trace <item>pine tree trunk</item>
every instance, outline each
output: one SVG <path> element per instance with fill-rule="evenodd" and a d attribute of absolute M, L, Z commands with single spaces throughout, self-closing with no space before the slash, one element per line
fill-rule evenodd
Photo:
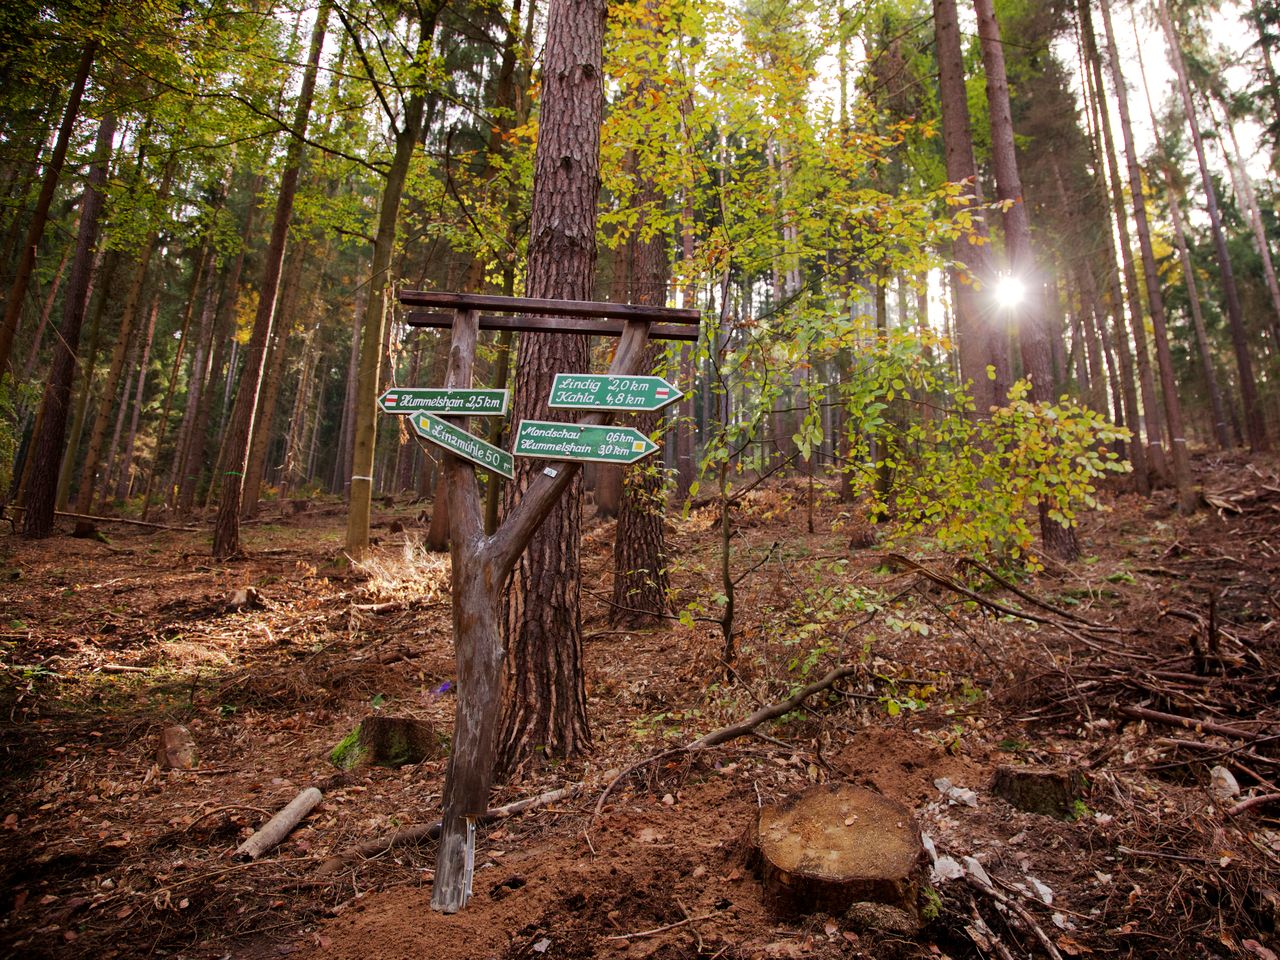
<path fill-rule="evenodd" d="M 263 278 L 259 288 L 259 300 L 230 424 L 226 433 L 226 449 L 234 453 L 223 470 L 219 508 L 214 527 L 213 556 L 217 559 L 228 559 L 240 553 L 240 518 L 244 477 L 258 405 L 267 345 L 272 332 L 285 245 L 301 170 L 304 145 L 302 141 L 309 123 L 320 54 L 330 12 L 329 0 L 322 0 L 312 33 L 309 53 L 292 126 L 297 135 L 289 144 L 276 205 L 270 240 L 265 258 Z"/>
<path fill-rule="evenodd" d="M 0 382 L 8 371 L 11 350 L 35 262 L 37 248 L 44 234 L 50 208 L 59 181 L 87 82 L 99 45 L 96 36 L 85 43 L 72 85 L 53 152 L 46 166 L 43 181 L 20 253 L 14 278 L 7 295 L 3 318 L 0 322 Z"/>
<path fill-rule="evenodd" d="M 1018 169 L 1001 39 L 991 0 L 975 0 L 981 49 L 984 63 L 992 142 L 992 158 L 996 176 L 998 197 L 1006 206 L 1003 217 L 1006 249 L 1014 276 L 1031 279 L 1037 275 L 1031 244 L 1030 224 Z M 1019 343 L 1024 373 L 1031 381 L 1032 401 L 1050 403 L 1054 401 L 1051 356 L 1046 328 L 1042 293 L 1034 283 L 1027 282 L 1029 297 L 1020 317 Z M 1047 551 L 1061 560 L 1075 560 L 1079 551 L 1074 529 L 1056 522 L 1049 516 L 1047 502 L 1041 501 L 1039 508 L 1041 538 Z"/>
<path fill-rule="evenodd" d="M 989 289 L 994 280 L 987 226 L 980 213 L 973 220 L 973 240 L 962 236 L 953 243 L 951 256 L 962 269 L 952 269 L 955 317 L 955 338 L 958 348 L 961 380 L 969 382 L 977 414 L 987 416 L 991 407 L 1004 402 L 1011 383 L 1007 342 L 989 303 Z M 983 203 L 974 156 L 957 11 L 955 0 L 934 0 L 934 25 L 940 77 L 939 86 L 947 180 L 962 184 L 969 197 L 964 207 L 974 207 Z M 989 377 L 988 366 L 995 367 L 995 379 Z"/>
<path fill-rule="evenodd" d="M 201 386 L 196 399 L 187 401 L 196 408 L 189 429 L 184 431 L 186 438 L 176 479 L 178 491 L 176 503 L 179 516 L 188 516 L 193 512 L 200 478 L 203 473 L 208 445 L 208 428 L 213 408 L 216 384 L 231 352 L 234 365 L 234 335 L 236 306 L 246 253 L 254 235 L 259 194 L 265 178 L 259 173 L 253 179 L 248 191 L 249 199 L 240 247 L 222 281 L 221 293 L 211 322 L 207 366 L 202 362 Z M 215 486 L 216 477 L 211 477 L 210 488 Z"/>
<path fill-rule="evenodd" d="M 543 96 L 535 159 L 526 290 L 532 298 L 591 299 L 596 251 L 596 202 L 599 189 L 600 126 L 603 108 L 602 68 L 605 0 L 551 0 L 542 81 Z M 581 476 L 575 475 L 565 496 L 559 499 L 515 566 L 504 610 L 507 634 L 506 691 L 498 752 L 500 768 L 508 773 L 520 768 L 540 747 L 547 755 L 568 756 L 582 752 L 589 742 L 581 648 L 579 535 L 582 507 Z M 546 409 L 553 373 L 586 371 L 588 361 L 586 337 L 554 334 L 526 334 L 521 337 L 514 389 L 513 419 L 566 419 Z M 545 463 L 520 459 L 506 498 L 508 512 Z"/>
<path fill-rule="evenodd" d="M 66 431 L 81 332 L 85 315 L 113 140 L 117 123 L 115 114 L 108 111 L 99 125 L 93 158 L 83 198 L 73 264 L 64 299 L 62 318 L 41 405 L 40 429 L 33 439 L 22 536 L 31 539 L 47 537 L 52 531 L 61 464 L 67 449 Z M 81 387 L 87 396 L 87 383 Z"/>
<path fill-rule="evenodd" d="M 1174 69 L 1201 176 L 1223 291 L 1227 302 L 1227 315 L 1231 334 L 1244 410 L 1245 431 L 1251 448 L 1255 453 L 1267 450 L 1271 447 L 1266 432 L 1250 355 L 1249 337 L 1246 330 L 1238 291 L 1223 229 L 1215 187 L 1208 167 L 1197 115 L 1188 81 L 1178 38 L 1164 0 L 1157 0 L 1157 11 L 1166 37 L 1170 62 Z"/>
<path fill-rule="evenodd" d="M 1127 164 L 1135 227 L 1139 242 L 1161 387 L 1166 424 L 1170 441 L 1170 457 L 1179 510 L 1184 513 L 1194 512 L 1200 497 L 1193 485 L 1182 414 L 1167 332 L 1160 275 L 1151 241 L 1146 209 L 1145 189 L 1133 136 L 1126 88 L 1113 31 L 1109 0 L 1100 0 L 1101 9 Z"/>
<path fill-rule="evenodd" d="M 148 367 L 159 310 L 159 297 L 158 292 L 154 295 L 150 309 L 146 333 L 142 342 L 138 373 L 128 433 L 116 484 L 115 497 L 119 500 L 126 500 L 131 492 L 133 484 L 133 462 L 137 436 L 145 394 Z"/>
<path fill-rule="evenodd" d="M 300 243 L 287 258 L 270 346 L 264 365 L 265 371 L 243 483 L 241 519 L 249 519 L 257 516 L 283 374 L 291 336 L 297 325 L 298 294 L 305 262 L 310 258 L 310 249 Z"/>
<path fill-rule="evenodd" d="M 1211 404 L 1214 436 L 1219 449 L 1230 450 L 1232 445 L 1222 393 L 1218 380 L 1202 311 L 1195 271 L 1186 240 L 1181 211 L 1181 198 L 1171 187 L 1168 204 L 1174 239 L 1184 276 L 1202 372 Z M 1166 179 L 1172 184 L 1172 174 L 1166 167 Z"/>
<path fill-rule="evenodd" d="M 23 380 L 30 380 L 34 373 L 48 323 L 52 315 L 54 306 L 72 251 L 74 244 L 69 244 L 65 249 L 63 255 L 44 301 L 39 317 L 39 321 L 30 346 L 26 360 L 22 368 Z"/>
<path fill-rule="evenodd" d="M 655 465 L 640 463 L 625 468 L 613 553 L 613 604 L 609 618 L 615 626 L 626 624 L 634 627 L 659 622 L 667 610 L 667 553 L 664 532 L 664 505 L 662 474 Z M 669 273 L 665 234 L 659 230 L 645 238 L 647 212 L 657 208 L 663 202 L 652 176 L 643 172 L 636 201 L 643 211 L 632 243 L 633 259 L 631 289 L 633 303 L 664 307 Z M 652 435 L 660 424 L 658 412 L 636 415 L 632 426 L 647 435 Z M 657 366 L 657 353 L 651 344 L 645 352 L 642 371 L 650 374 Z M 639 95 L 646 96 L 652 85 L 642 82 Z"/>
<path fill-rule="evenodd" d="M 1128 427 L 1134 440 L 1127 445 L 1135 490 L 1144 497 L 1151 492 L 1151 472 L 1148 468 L 1147 450 L 1140 428 L 1142 418 L 1138 400 L 1138 379 L 1125 325 L 1125 301 L 1121 285 L 1119 259 L 1113 236 L 1114 205 L 1104 172 L 1104 156 L 1111 154 L 1109 129 L 1101 104 L 1100 86 L 1101 81 L 1087 0 L 1081 0 L 1078 24 L 1080 35 L 1079 46 L 1086 62 L 1081 71 L 1088 112 L 1092 120 L 1092 145 L 1095 162 L 1095 179 L 1102 222 L 1101 241 L 1105 251 L 1107 298 L 1114 331 L 1114 345 L 1119 367 L 1119 390 L 1115 392 L 1122 402 L 1124 416 L 1116 421 Z M 1099 313 L 1099 330 L 1107 355 L 1111 355 L 1110 336 L 1103 315 Z"/>

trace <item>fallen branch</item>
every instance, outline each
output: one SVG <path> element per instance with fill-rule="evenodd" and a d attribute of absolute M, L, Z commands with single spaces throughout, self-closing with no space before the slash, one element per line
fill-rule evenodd
<path fill-rule="evenodd" d="M 176 526 L 122 517 L 109 517 L 84 514 L 62 511 L 55 511 L 56 516 L 66 518 L 91 522 L 116 523 L 131 525 L 152 529 L 188 532 L 199 532 L 200 528 L 187 526 Z M 26 509 L 22 506 L 14 505 L 10 508 L 16 511 Z"/>
<path fill-rule="evenodd" d="M 1254 808 L 1272 803 L 1280 800 L 1280 793 L 1269 793 L 1250 797 L 1238 803 L 1226 810 L 1226 815 L 1230 817 L 1238 816 Z"/>
<path fill-rule="evenodd" d="M 1016 915 L 1039 942 L 1052 960 L 1063 960 L 1062 955 L 1044 930 L 1024 906 L 978 878 L 971 873 L 966 873 L 965 879 L 970 887 L 990 897 L 1003 907 Z"/>
<path fill-rule="evenodd" d="M 803 688 L 787 700 L 762 707 L 741 721 L 721 728 L 704 735 L 683 746 L 665 750 L 636 762 L 619 773 L 605 788 L 597 802 L 592 820 L 598 817 L 610 793 L 630 774 L 647 765 L 670 756 L 698 751 L 723 744 L 754 732 L 757 727 L 764 723 L 789 713 L 811 696 L 828 689 L 841 680 L 858 673 L 862 668 L 861 663 L 833 669 L 820 679 Z"/>
<path fill-rule="evenodd" d="M 1185 717 L 1136 706 L 1122 705 L 1116 709 L 1120 714 L 1136 719 L 1197 731 L 1202 731 L 1249 742 L 1255 742 L 1262 739 L 1265 735 L 1213 721 Z"/>
<path fill-rule="evenodd" d="M 1029 612 L 1017 610 L 980 595 L 952 579 L 900 554 L 886 554 L 885 561 L 898 564 L 918 573 L 935 584 L 967 598 L 983 607 L 1003 615 L 1057 628 L 1091 649 L 1101 652 L 1124 656 L 1134 659 L 1151 660 L 1151 657 L 1111 645 L 1106 645 L 1084 636 L 1071 624 Z M 1088 628 L 1110 630 L 1114 628 Z"/>
<path fill-rule="evenodd" d="M 400 828 L 384 836 L 358 844 L 330 857 L 321 863 L 315 872 L 318 877 L 330 875 L 350 864 L 377 856 L 395 847 L 411 843 L 437 839 L 441 829 L 441 820 L 428 824 L 420 824 Z M 479 824 L 488 823 L 514 816 L 527 810 L 547 805 L 574 795 L 584 787 L 585 783 L 577 783 L 488 810 L 475 821 Z M 606 778 L 615 775 L 616 770 L 605 771 Z"/>
<path fill-rule="evenodd" d="M 322 799 L 322 792 L 313 786 L 305 789 L 261 828 L 241 844 L 234 853 L 235 859 L 255 860 L 269 850 L 277 846 Z"/>
<path fill-rule="evenodd" d="M 1121 628 L 1096 624 L 1079 615 L 1048 603 L 1023 590 L 1010 581 L 1000 576 L 986 565 L 972 558 L 960 558 L 959 563 L 963 565 L 973 567 L 1004 588 L 1024 600 L 1040 608 L 1056 614 L 1090 629 L 1110 633 L 1123 633 Z"/>

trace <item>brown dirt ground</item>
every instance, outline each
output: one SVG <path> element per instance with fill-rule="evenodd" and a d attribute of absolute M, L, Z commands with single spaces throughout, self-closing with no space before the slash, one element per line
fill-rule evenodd
<path fill-rule="evenodd" d="M 0 539 L 0 952 L 25 957 L 443 958 L 965 957 L 1046 955 L 1038 930 L 1062 956 L 1271 958 L 1280 903 L 1280 834 L 1266 802 L 1233 817 L 1208 789 L 1210 765 L 1230 766 L 1246 796 L 1279 794 L 1280 478 L 1274 461 L 1200 461 L 1209 505 L 1190 519 L 1173 514 L 1168 496 L 1108 495 L 1109 511 L 1083 520 L 1084 562 L 1021 582 L 1040 607 L 917 543 L 913 556 L 989 600 L 1054 621 L 1043 625 L 992 613 L 875 549 L 848 549 L 854 518 L 832 498 L 818 504 L 814 534 L 804 534 L 804 484 L 779 484 L 753 493 L 736 519 L 736 569 L 770 558 L 741 583 L 738 680 L 721 683 L 717 627 L 704 621 L 634 632 L 609 627 L 607 602 L 612 524 L 593 525 L 584 539 L 584 623 L 594 755 L 547 762 L 495 792 L 495 804 L 584 781 L 579 795 L 481 829 L 473 902 L 455 917 L 428 910 L 433 845 L 402 846 L 324 877 L 316 866 L 356 843 L 438 817 L 444 761 L 338 773 L 327 754 L 371 709 L 428 719 L 447 737 L 452 713 L 447 563 L 414 547 L 426 524 L 419 505 L 384 509 L 376 558 L 357 572 L 333 565 L 344 516 L 333 503 L 247 527 L 250 560 L 212 564 L 205 534 L 108 526 L 109 543 L 58 537 L 40 544 Z M 962 880 L 938 883 L 925 906 L 929 922 L 911 938 L 867 931 L 840 917 L 771 914 L 745 858 L 745 836 L 759 806 L 831 780 L 866 785 L 907 805 L 941 853 L 980 860 L 1013 910 Z M 608 768 L 623 768 L 777 701 L 837 663 L 862 663 L 859 674 L 754 736 L 693 756 L 677 753 L 635 768 L 592 816 Z M 1067 766 L 1087 779 L 1068 821 L 1015 810 L 989 790 L 997 764 Z M 709 509 L 674 523 L 671 537 L 677 607 L 700 601 L 714 614 L 718 535 Z M 239 841 L 303 787 L 316 784 L 325 800 L 272 856 L 248 865 L 229 858 Z M 154 762 L 160 731 L 184 722 L 201 751 L 196 770 L 162 772 Z M 1134 719 L 1123 708 L 1141 707 L 1247 729 L 1250 742 Z M 948 801 L 934 784 L 939 777 L 976 792 L 976 806 Z M 231 612 L 225 601 L 247 585 L 261 593 L 261 608 Z"/>

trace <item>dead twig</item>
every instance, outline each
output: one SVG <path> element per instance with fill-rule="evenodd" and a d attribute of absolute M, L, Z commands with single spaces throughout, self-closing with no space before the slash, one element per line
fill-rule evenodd
<path fill-rule="evenodd" d="M 1264 738 L 1264 734 L 1255 733 L 1241 728 L 1206 720 L 1185 717 L 1136 706 L 1122 705 L 1117 708 L 1118 713 L 1133 718 L 1170 726 L 1211 733 L 1252 743 Z"/>
<path fill-rule="evenodd" d="M 1236 804 L 1225 811 L 1226 815 L 1230 817 L 1238 816 L 1254 808 L 1270 804 L 1280 800 L 1280 793 L 1267 793 L 1248 798 Z"/>
<path fill-rule="evenodd" d="M 604 938 L 610 940 L 629 940 L 647 937 L 686 925 L 715 917 L 715 912 L 695 917 L 686 916 L 685 919 L 655 928 L 630 934 L 614 935 Z"/>

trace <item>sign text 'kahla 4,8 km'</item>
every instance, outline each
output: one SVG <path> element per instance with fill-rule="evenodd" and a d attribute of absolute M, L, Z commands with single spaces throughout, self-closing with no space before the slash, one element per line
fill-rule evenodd
<path fill-rule="evenodd" d="M 658 410 L 680 399 L 684 394 L 662 377 L 645 375 L 627 376 L 599 374 L 557 373 L 554 379 L 548 405 L 553 408 L 581 409 L 585 410 L 645 412 Z"/>

